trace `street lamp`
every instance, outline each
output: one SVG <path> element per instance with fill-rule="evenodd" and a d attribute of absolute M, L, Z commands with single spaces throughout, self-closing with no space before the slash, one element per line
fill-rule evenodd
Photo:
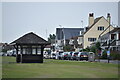
<path fill-rule="evenodd" d="M 109 38 L 108 49 L 107 54 L 108 60 L 108 64 L 109 62 L 110 58 L 109 60 L 110 56 L 110 23 L 109 25 Z"/>

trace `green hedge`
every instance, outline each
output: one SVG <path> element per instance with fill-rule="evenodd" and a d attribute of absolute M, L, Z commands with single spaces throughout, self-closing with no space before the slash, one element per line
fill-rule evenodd
<path fill-rule="evenodd" d="M 111 53 L 111 55 L 110 55 L 113 60 L 120 60 L 120 54 L 116 53 Z"/>
<path fill-rule="evenodd" d="M 107 59 L 107 55 L 106 51 L 107 50 L 103 51 L 103 53 L 101 57 L 101 59 Z"/>
<path fill-rule="evenodd" d="M 111 53 L 110 55 L 110 59 L 115 60 L 120 60 L 120 54 L 118 53 Z M 101 59 L 107 59 L 107 55 L 106 51 L 104 51 L 101 57 Z"/>

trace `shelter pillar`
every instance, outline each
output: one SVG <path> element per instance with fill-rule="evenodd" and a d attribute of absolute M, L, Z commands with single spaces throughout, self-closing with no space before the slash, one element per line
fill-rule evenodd
<path fill-rule="evenodd" d="M 44 47 L 45 46 L 41 45 L 41 63 L 43 63 L 43 55 Z"/>
<path fill-rule="evenodd" d="M 19 48 L 17 44 L 16 46 L 16 62 L 19 63 L 20 61 L 20 55 L 18 53 Z"/>
<path fill-rule="evenodd" d="M 22 64 L 22 60 L 23 48 L 24 47 L 20 46 L 20 61 Z"/>

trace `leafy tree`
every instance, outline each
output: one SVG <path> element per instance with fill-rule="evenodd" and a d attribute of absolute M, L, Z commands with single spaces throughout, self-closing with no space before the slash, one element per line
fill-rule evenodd
<path fill-rule="evenodd" d="M 2 52 L 7 52 L 7 50 L 6 49 L 2 49 L 1 53 Z"/>
<path fill-rule="evenodd" d="M 92 46 L 91 48 L 90 46 L 90 51 L 96 53 L 96 46 Z"/>
<path fill-rule="evenodd" d="M 50 34 L 48 38 L 48 42 L 52 43 L 56 43 L 55 42 L 56 35 L 54 34 Z"/>
<path fill-rule="evenodd" d="M 88 53 L 90 51 L 90 47 L 87 47 L 86 50 Z"/>
<path fill-rule="evenodd" d="M 95 46 L 97 50 L 101 50 L 101 47 L 99 46 L 101 46 L 100 43 L 101 42 L 97 42 L 95 45 Z"/>
<path fill-rule="evenodd" d="M 74 50 L 73 46 L 69 45 L 67 45 L 63 47 L 64 51 L 74 51 Z"/>

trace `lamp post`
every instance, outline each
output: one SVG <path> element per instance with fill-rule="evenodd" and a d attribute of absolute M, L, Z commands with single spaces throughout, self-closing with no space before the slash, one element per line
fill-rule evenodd
<path fill-rule="evenodd" d="M 62 41 L 62 47 L 65 46 L 65 38 L 64 27 L 63 27 L 60 25 L 59 25 L 61 29 L 60 37 Z"/>
<path fill-rule="evenodd" d="M 109 25 L 109 38 L 108 49 L 107 54 L 108 60 L 108 64 L 109 62 L 110 58 L 109 60 L 110 56 L 110 23 Z"/>
<path fill-rule="evenodd" d="M 108 64 L 109 62 L 110 58 L 109 60 L 110 56 L 110 25 L 111 17 L 109 12 L 107 16 L 107 17 L 109 24 L 109 35 L 108 33 L 109 38 L 108 49 L 107 54 L 108 60 Z"/>

